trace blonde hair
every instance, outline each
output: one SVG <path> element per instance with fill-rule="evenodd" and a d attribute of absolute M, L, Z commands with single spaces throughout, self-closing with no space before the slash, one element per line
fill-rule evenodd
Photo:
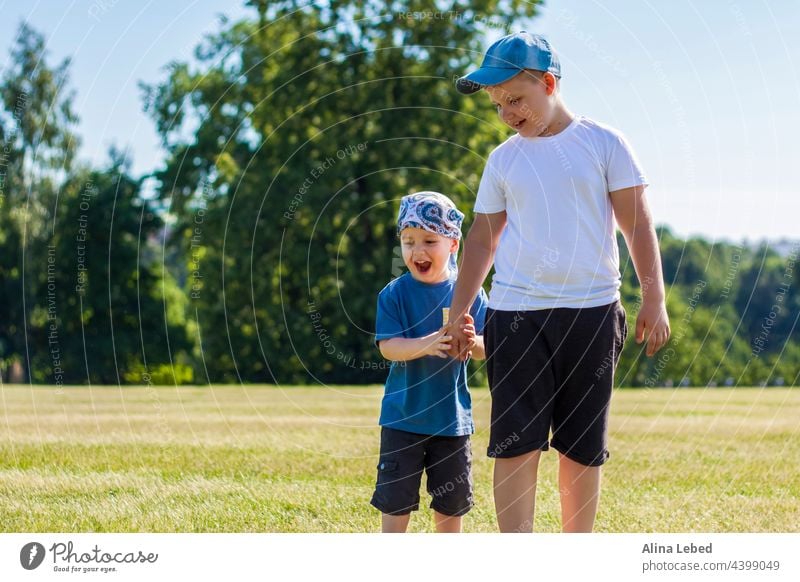
<path fill-rule="evenodd" d="M 539 70 L 526 68 L 522 71 L 530 77 L 534 77 L 541 81 L 546 73 L 550 73 L 554 77 L 556 89 L 560 89 L 560 78 L 551 72 L 547 71 L 543 71 Z"/>

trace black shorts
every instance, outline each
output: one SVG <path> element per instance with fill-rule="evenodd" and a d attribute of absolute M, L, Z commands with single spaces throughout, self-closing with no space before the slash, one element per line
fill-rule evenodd
<path fill-rule="evenodd" d="M 485 331 L 488 375 L 492 401 L 488 456 L 498 458 L 514 457 L 536 450 L 547 450 L 550 445 L 574 461 L 589 466 L 601 466 L 609 457 L 607 446 L 608 415 L 615 369 L 628 331 L 625 311 L 619 300 L 607 305 L 588 308 L 559 308 L 529 311 L 507 311 L 487 310 Z"/>
<path fill-rule="evenodd" d="M 430 507 L 439 513 L 450 516 L 460 516 L 466 514 L 473 506 L 471 467 L 472 458 L 469 435 L 458 437 L 423 435 L 382 427 L 381 432 L 381 443 L 376 488 L 370 503 L 385 514 L 403 515 L 419 509 L 419 492 L 423 468 L 427 475 L 427 489 L 432 498 Z"/>

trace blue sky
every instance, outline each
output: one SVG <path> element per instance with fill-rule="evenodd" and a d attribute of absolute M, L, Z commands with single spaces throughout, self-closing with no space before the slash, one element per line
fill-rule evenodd
<path fill-rule="evenodd" d="M 800 1 L 670 1 L 551 0 L 528 29 L 548 36 L 560 54 L 563 71 L 562 93 L 570 110 L 613 125 L 624 131 L 636 150 L 650 178 L 649 200 L 657 221 L 673 228 L 680 235 L 700 234 L 712 239 L 800 238 L 800 188 L 795 180 L 800 159 L 800 39 Z M 19 22 L 25 18 L 46 35 L 52 61 L 72 56 L 72 86 L 77 89 L 76 108 L 81 118 L 82 158 L 101 162 L 111 142 L 132 148 L 135 172 L 145 172 L 159 165 L 163 155 L 152 123 L 142 110 L 138 81 L 152 82 L 163 78 L 162 67 L 172 59 L 186 60 L 204 33 L 215 30 L 220 12 L 235 19 L 248 12 L 237 2 L 202 0 L 191 2 L 129 2 L 106 0 L 65 2 L 60 1 L 0 2 L 0 48 L 4 64 Z"/>

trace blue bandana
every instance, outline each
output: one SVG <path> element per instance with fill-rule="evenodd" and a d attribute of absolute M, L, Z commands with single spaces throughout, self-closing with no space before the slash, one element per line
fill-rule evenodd
<path fill-rule="evenodd" d="M 465 215 L 458 210 L 453 202 L 446 196 L 440 193 L 431 191 L 424 191 L 407 195 L 402 198 L 397 223 L 398 234 L 407 227 L 414 227 L 438 234 L 448 238 L 459 240 L 462 236 L 461 227 Z M 450 270 L 457 271 L 455 253 L 450 254 Z"/>

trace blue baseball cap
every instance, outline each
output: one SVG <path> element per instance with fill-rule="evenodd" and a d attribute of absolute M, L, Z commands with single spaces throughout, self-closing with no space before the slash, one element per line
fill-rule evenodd
<path fill-rule="evenodd" d="M 490 46 L 485 55 L 480 68 L 456 80 L 456 89 L 463 94 L 472 94 L 487 86 L 500 84 L 510 79 L 525 69 L 530 69 L 551 73 L 559 79 L 561 75 L 560 62 L 554 50 L 550 44 L 543 36 L 522 31 L 501 38 Z"/>

